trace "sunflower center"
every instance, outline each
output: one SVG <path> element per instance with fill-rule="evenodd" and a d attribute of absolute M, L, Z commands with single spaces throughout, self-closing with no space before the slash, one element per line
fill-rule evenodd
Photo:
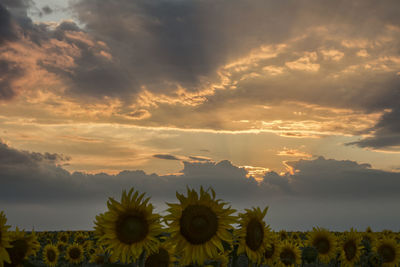
<path fill-rule="evenodd" d="M 330 242 L 325 237 L 321 237 L 316 239 L 313 244 L 317 249 L 319 254 L 327 254 L 330 250 Z"/>
<path fill-rule="evenodd" d="M 246 231 L 246 243 L 249 248 L 254 251 L 256 251 L 261 245 L 264 237 L 264 233 L 263 226 L 258 220 L 253 218 L 248 224 Z"/>
<path fill-rule="evenodd" d="M 145 263 L 145 267 L 167 267 L 169 266 L 169 262 L 170 260 L 168 252 L 165 249 L 161 248 L 160 248 L 158 253 L 150 255 L 146 260 Z"/>
<path fill-rule="evenodd" d="M 67 242 L 67 238 L 64 234 L 63 237 L 62 235 L 60 239 L 61 241 L 66 243 Z"/>
<path fill-rule="evenodd" d="M 269 259 L 273 257 L 275 250 L 275 245 L 273 244 L 271 244 L 271 247 L 266 249 L 266 250 L 264 254 L 265 259 Z"/>
<path fill-rule="evenodd" d="M 396 253 L 393 247 L 385 244 L 383 245 L 381 245 L 378 249 L 378 253 L 381 255 L 383 263 L 386 263 L 393 262 L 395 258 L 396 254 Z"/>
<path fill-rule="evenodd" d="M 56 259 L 56 254 L 54 250 L 50 249 L 48 250 L 47 250 L 46 254 L 47 258 L 50 262 L 54 262 Z"/>
<path fill-rule="evenodd" d="M 76 260 L 74 259 L 79 259 L 81 255 L 81 250 L 78 248 L 75 247 L 73 248 L 69 251 L 69 254 L 70 258 Z"/>
<path fill-rule="evenodd" d="M 346 259 L 350 261 L 356 256 L 357 248 L 357 247 L 354 241 L 352 240 L 348 240 L 344 245 L 343 249 L 345 253 Z"/>
<path fill-rule="evenodd" d="M 283 264 L 287 266 L 295 264 L 296 256 L 294 252 L 290 249 L 284 248 L 282 252 L 280 254 L 280 259 Z"/>
<path fill-rule="evenodd" d="M 118 239 L 123 243 L 127 244 L 131 244 L 139 242 L 143 240 L 147 235 L 149 231 L 149 227 L 147 221 L 140 215 L 130 215 L 121 218 L 117 221 L 116 226 L 116 231 Z"/>
<path fill-rule="evenodd" d="M 202 244 L 206 242 L 212 238 L 217 232 L 218 228 L 218 219 L 215 213 L 209 207 L 201 205 L 189 205 L 182 211 L 182 215 L 180 219 L 180 231 L 182 235 L 186 238 L 186 240 L 192 244 Z"/>

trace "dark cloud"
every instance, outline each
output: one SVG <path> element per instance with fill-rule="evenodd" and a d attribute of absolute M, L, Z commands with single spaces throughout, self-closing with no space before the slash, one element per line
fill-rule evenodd
<path fill-rule="evenodd" d="M 180 160 L 179 158 L 173 155 L 167 154 L 154 154 L 153 157 L 156 158 L 160 159 L 173 160 Z"/>
<path fill-rule="evenodd" d="M 381 213 L 380 220 L 370 219 L 364 224 L 369 226 L 371 221 L 380 228 L 386 225 L 396 225 L 400 218 L 393 215 L 392 210 L 382 209 L 382 205 L 398 209 L 400 184 L 400 174 L 372 169 L 369 164 L 361 164 L 351 161 L 339 161 L 320 157 L 313 160 L 301 160 L 288 163 L 297 171 L 292 175 L 288 174 L 281 176 L 273 172 L 267 173 L 262 182 L 258 183 L 252 178 L 246 178 L 247 172 L 228 161 L 214 162 L 184 162 L 184 167 L 181 171 L 182 175 L 167 175 L 147 174 L 142 171 L 123 171 L 116 175 L 109 175 L 104 173 L 88 174 L 79 172 L 69 173 L 56 164 L 56 159 L 61 158 L 55 154 L 42 154 L 16 150 L 4 144 L 0 145 L 0 202 L 6 211 L 20 210 L 29 213 L 24 207 L 36 204 L 36 213 L 42 213 L 44 208 L 58 214 L 57 207 L 68 207 L 69 212 L 75 216 L 76 220 L 69 220 L 73 226 L 79 221 L 88 228 L 93 219 L 86 215 L 95 216 L 89 210 L 102 210 L 108 197 L 120 197 L 121 190 L 133 187 L 152 196 L 152 202 L 157 203 L 158 208 L 165 208 L 165 202 L 175 202 L 175 191 L 186 192 L 186 185 L 195 188 L 213 186 L 218 197 L 230 202 L 234 208 L 243 208 L 256 205 L 270 205 L 269 217 L 275 223 L 275 227 L 284 227 L 288 225 L 297 229 L 309 228 L 317 223 L 335 225 L 343 228 L 345 224 L 353 226 L 369 217 L 360 210 L 366 203 L 371 203 L 368 210 L 370 214 Z M 349 210 L 353 211 L 340 223 L 335 221 L 335 217 L 347 214 Z M 307 220 L 298 216 L 298 210 L 303 210 Z M 289 223 L 302 222 L 301 226 Z M 327 214 L 322 218 L 317 214 Z M 79 218 L 86 218 L 83 223 Z M 56 220 L 48 217 L 49 221 Z"/>
<path fill-rule="evenodd" d="M 2 2 L 0 2 L 0 45 L 4 42 L 10 40 L 15 40 L 17 36 L 16 35 L 14 27 L 12 23 L 12 19 L 10 14 L 6 7 L 2 5 Z"/>
<path fill-rule="evenodd" d="M 292 175 L 287 175 L 283 190 L 284 189 L 294 195 L 300 195 L 304 197 L 319 198 L 325 199 L 330 198 L 334 199 L 339 198 L 344 198 L 348 199 L 357 198 L 395 197 L 400 188 L 400 174 L 395 172 L 389 172 L 373 169 L 370 164 L 360 164 L 356 162 L 347 160 L 339 161 L 320 157 L 314 160 L 302 160 L 286 163 L 299 171 Z M 269 182 L 268 174 L 264 179 L 265 182 Z M 273 183 L 276 184 L 276 178 Z"/>
<path fill-rule="evenodd" d="M 46 14 L 51 14 L 53 11 L 53 9 L 46 5 L 46 6 L 43 7 L 42 10 L 44 13 L 44 14 L 48 15 Z"/>
<path fill-rule="evenodd" d="M 188 157 L 192 160 L 199 161 L 211 161 L 211 159 L 203 157 L 197 156 L 190 156 Z"/>
<path fill-rule="evenodd" d="M 377 149 L 383 149 L 400 146 L 400 106 L 391 111 L 384 114 L 379 122 L 371 129 L 373 132 L 373 136 L 365 138 L 359 141 L 347 143 L 347 145 L 356 145 L 360 147 L 367 147 Z M 399 95 L 397 99 L 400 99 L 400 95 Z"/>

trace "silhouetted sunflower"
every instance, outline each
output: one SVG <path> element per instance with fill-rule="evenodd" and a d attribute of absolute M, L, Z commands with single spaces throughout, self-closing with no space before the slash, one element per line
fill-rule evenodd
<path fill-rule="evenodd" d="M 267 212 L 268 208 L 267 206 L 262 212 L 258 206 L 257 208 L 245 209 L 246 213 L 239 213 L 239 222 L 240 226 L 239 229 L 235 229 L 235 236 L 237 236 L 239 243 L 237 254 L 245 253 L 252 262 L 255 263 L 260 264 L 264 257 L 264 253 L 267 247 L 267 244 L 270 237 L 269 228 L 263 220 Z"/>
<path fill-rule="evenodd" d="M 336 236 L 335 236 L 327 230 L 323 228 L 314 227 L 312 233 L 311 231 L 308 235 L 308 242 L 307 240 L 308 245 L 316 248 L 318 252 L 318 257 L 322 263 L 328 263 L 330 260 L 336 256 L 336 248 L 337 244 L 336 240 Z"/>
<path fill-rule="evenodd" d="M 382 267 L 395 267 L 400 261 L 400 246 L 396 242 L 394 239 L 384 238 L 377 241 L 375 246 L 373 250 L 377 252 L 377 253 L 382 259 Z"/>
<path fill-rule="evenodd" d="M 53 244 L 49 244 L 45 246 L 42 253 L 43 260 L 46 265 L 52 267 L 56 266 L 58 261 L 59 252 L 56 246 L 52 245 Z"/>
<path fill-rule="evenodd" d="M 354 266 L 360 259 L 362 247 L 361 246 L 362 237 L 356 232 L 355 232 L 352 228 L 350 232 L 348 232 L 344 233 L 344 234 L 341 241 L 339 246 L 340 250 L 340 253 L 341 265 L 345 267 L 349 266 Z"/>
<path fill-rule="evenodd" d="M 106 248 L 111 254 L 111 261 L 115 261 L 119 260 L 123 263 L 127 263 L 136 262 L 144 250 L 148 253 L 152 253 L 156 251 L 159 243 L 157 237 L 162 231 L 160 221 L 160 215 L 153 213 L 153 206 L 148 204 L 149 198 L 143 200 L 145 193 L 140 194 L 132 188 L 127 195 L 125 189 L 122 194 L 120 203 L 110 197 L 107 204 L 109 209 L 105 214 L 101 216 L 101 220 L 97 222 L 98 228 L 101 228 L 104 233 L 99 239 L 100 244 L 104 244 Z"/>
<path fill-rule="evenodd" d="M 227 230 L 232 229 L 231 224 L 235 223 L 236 217 L 230 215 L 235 212 L 231 207 L 225 208 L 223 207 L 228 204 L 219 200 L 215 199 L 215 191 L 210 187 L 211 195 L 201 187 L 199 195 L 195 190 L 187 188 L 187 198 L 183 194 L 175 193 L 181 204 L 173 204 L 167 203 L 168 207 L 169 215 L 165 216 L 165 220 L 169 227 L 171 234 L 171 242 L 176 244 L 176 251 L 180 258 L 180 264 L 185 265 L 196 263 L 202 265 L 206 259 L 210 259 L 218 256 L 220 252 L 224 252 L 223 241 L 230 243 L 232 240 L 232 234 Z"/>
<path fill-rule="evenodd" d="M 275 264 L 279 259 L 279 254 L 280 244 L 279 237 L 275 234 L 271 234 L 271 236 L 268 241 L 267 244 L 267 248 L 265 249 L 264 256 L 264 263 L 265 263 L 270 266 L 274 266 Z"/>
<path fill-rule="evenodd" d="M 160 244 L 157 252 L 154 252 L 146 256 L 144 267 L 172 267 L 174 266 L 174 262 L 178 261 L 177 260 L 174 255 L 174 250 L 172 245 L 164 242 L 165 243 Z"/>
<path fill-rule="evenodd" d="M 281 242 L 279 246 L 278 257 L 279 261 L 277 262 L 277 266 L 287 267 L 288 266 L 292 267 L 293 266 L 299 265 L 301 262 L 301 252 L 297 244 L 287 241 L 289 240 L 284 240 L 286 241 Z"/>
<path fill-rule="evenodd" d="M 24 230 L 21 232 L 17 226 L 15 232 L 11 232 L 10 239 L 11 237 L 11 247 L 7 248 L 11 261 L 11 265 L 17 266 L 22 264 L 25 259 L 32 255 L 36 255 L 37 251 L 40 249 L 40 245 L 37 239 L 35 232 L 30 233 L 26 234 Z"/>
<path fill-rule="evenodd" d="M 58 238 L 59 242 L 61 242 L 67 244 L 69 241 L 69 236 L 67 232 L 62 232 L 58 234 Z"/>
<path fill-rule="evenodd" d="M 80 264 L 84 259 L 84 251 L 82 247 L 82 246 L 77 243 L 70 244 L 67 248 L 65 257 L 68 262 L 72 264 Z"/>

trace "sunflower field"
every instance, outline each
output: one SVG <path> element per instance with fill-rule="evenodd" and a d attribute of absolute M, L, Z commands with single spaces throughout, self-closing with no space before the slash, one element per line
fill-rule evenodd
<path fill-rule="evenodd" d="M 254 207 L 236 215 L 234 209 L 220 199 L 216 199 L 216 195 L 212 187 L 205 190 L 201 187 L 199 191 L 188 188 L 186 194 L 176 193 L 177 203 L 168 203 L 167 216 L 154 213 L 150 198 L 132 188 L 129 192 L 123 191 L 120 202 L 110 197 L 107 202 L 107 211 L 96 216 L 93 231 L 75 231 L 39 232 L 20 230 L 10 231 L 11 226 L 7 225 L 6 213 L 0 211 L 0 267 L 7 266 L 136 266 L 156 267 L 193 266 L 223 267 L 287 266 L 372 266 L 394 267 L 400 266 L 400 234 L 389 230 L 374 233 L 369 227 L 363 233 L 351 229 L 345 232 L 333 232 L 323 228 L 315 227 L 310 232 L 289 232 L 285 231 L 275 232 L 264 221 L 268 208 Z"/>

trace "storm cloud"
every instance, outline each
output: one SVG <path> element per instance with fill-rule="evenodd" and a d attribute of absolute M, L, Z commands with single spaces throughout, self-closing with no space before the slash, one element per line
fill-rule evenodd
<path fill-rule="evenodd" d="M 214 188 L 218 197 L 228 201 L 239 209 L 256 205 L 268 205 L 277 211 L 277 216 L 286 216 L 281 208 L 288 211 L 300 203 L 311 206 L 315 213 L 305 227 L 311 226 L 313 220 L 324 222 L 317 214 L 325 208 L 332 207 L 324 211 L 331 217 L 339 214 L 336 206 L 338 202 L 360 208 L 367 202 L 399 204 L 400 173 L 372 169 L 369 164 L 362 164 L 352 161 L 338 161 L 321 157 L 310 160 L 301 160 L 288 163 L 296 171 L 292 174 L 279 175 L 273 172 L 268 172 L 260 183 L 252 177 L 248 177 L 245 169 L 236 166 L 226 160 L 218 162 L 185 162 L 180 175 L 167 175 L 147 174 L 140 170 L 126 170 L 114 175 L 102 173 L 90 174 L 79 172 L 69 173 L 59 163 L 68 160 L 65 156 L 54 154 L 21 151 L 3 144 L 0 147 L 1 164 L 0 169 L 1 184 L 0 193 L 0 202 L 4 208 L 19 205 L 20 208 L 27 205 L 36 205 L 53 209 L 57 207 L 81 205 L 90 209 L 94 204 L 97 208 L 110 197 L 119 198 L 121 190 L 133 187 L 151 196 L 158 209 L 165 208 L 165 202 L 175 201 L 175 192 L 185 192 L 187 186 L 197 189 L 201 186 Z M 381 222 L 377 227 L 383 227 L 388 223 L 397 223 L 399 219 L 388 209 Z M 358 224 L 360 219 L 355 214 L 342 223 Z M 87 222 L 81 222 L 83 227 L 87 227 Z M 315 204 L 325 202 L 325 206 Z M 375 210 L 369 210 L 373 214 Z"/>

